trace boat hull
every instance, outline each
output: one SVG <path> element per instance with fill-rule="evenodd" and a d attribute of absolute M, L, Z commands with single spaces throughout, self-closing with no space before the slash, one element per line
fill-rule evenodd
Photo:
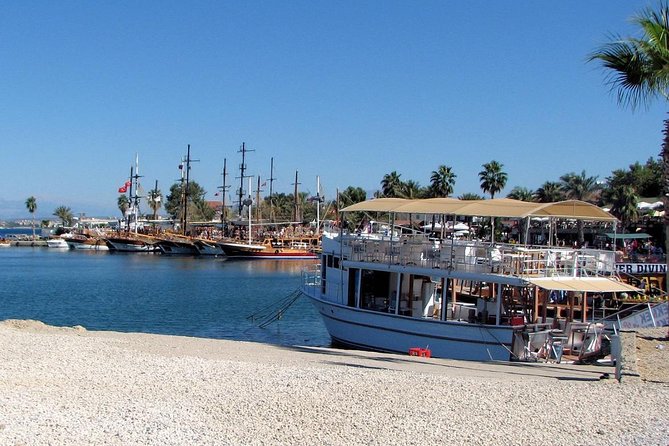
<path fill-rule="evenodd" d="M 428 318 L 419 319 L 391 314 L 387 314 L 338 305 L 313 296 L 309 296 L 321 316 L 332 339 L 338 343 L 360 349 L 408 354 L 409 349 L 417 347 L 430 349 L 432 357 L 466 360 L 487 361 L 495 360 L 506 361 L 511 359 L 511 352 L 514 330 L 511 326 L 492 326 L 449 321 L 441 321 Z"/>
<path fill-rule="evenodd" d="M 69 249 L 70 247 L 67 242 L 63 239 L 50 239 L 48 240 L 47 241 L 47 245 L 49 248 L 60 249 Z"/>
<path fill-rule="evenodd" d="M 291 259 L 296 260 L 318 259 L 318 255 L 312 251 L 299 249 L 276 247 L 273 248 L 265 245 L 257 244 L 250 244 L 227 242 L 219 242 L 218 244 L 223 250 L 226 256 L 233 258 L 256 259 L 272 259 L 276 260 L 283 259 L 287 260 Z"/>
<path fill-rule="evenodd" d="M 140 240 L 124 239 L 118 239 L 108 238 L 107 243 L 113 251 L 124 252 L 153 252 L 158 250 L 158 248 L 152 244 L 146 243 Z"/>

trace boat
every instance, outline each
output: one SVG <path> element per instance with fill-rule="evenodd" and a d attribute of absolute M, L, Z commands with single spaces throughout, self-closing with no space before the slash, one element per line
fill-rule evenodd
<path fill-rule="evenodd" d="M 62 238 L 66 243 L 70 249 L 81 250 L 108 251 L 110 250 L 104 239 L 100 237 L 94 237 L 83 234 L 70 234 L 62 236 Z"/>
<path fill-rule="evenodd" d="M 276 237 L 274 238 L 266 238 L 259 242 L 234 240 L 235 239 L 224 239 L 216 242 L 222 249 L 228 257 L 235 258 L 258 259 L 292 259 L 296 260 L 311 259 L 317 259 L 320 246 L 320 237 L 314 237 L 288 238 Z"/>
<path fill-rule="evenodd" d="M 165 234 L 157 238 L 156 244 L 160 252 L 161 253 L 167 255 L 198 255 L 199 253 L 194 243 L 190 238 L 173 234 Z"/>
<path fill-rule="evenodd" d="M 1 239 L 0 240 L 0 248 L 10 247 L 11 246 L 11 242 L 3 238 Z"/>
<path fill-rule="evenodd" d="M 427 354 L 435 357 L 482 361 L 497 360 L 555 360 L 592 361 L 606 355 L 608 346 L 607 323 L 595 319 L 593 299 L 615 299 L 618 294 L 634 294 L 642 291 L 620 280 L 615 269 L 615 254 L 612 250 L 578 249 L 543 245 L 539 246 L 457 238 L 431 238 L 428 233 L 410 231 L 397 225 L 398 216 L 405 215 L 446 218 L 464 217 L 500 217 L 523 220 L 536 216 L 555 218 L 591 220 L 607 224 L 615 223 L 615 217 L 591 204 L 573 200 L 555 203 L 529 203 L 506 199 L 463 201 L 451 198 L 412 200 L 380 198 L 348 206 L 343 212 L 364 212 L 388 215 L 388 223 L 366 231 L 347 229 L 329 230 L 323 235 L 321 261 L 317 270 L 303 273 L 301 290 L 314 304 L 335 344 L 374 351 Z"/>
<path fill-rule="evenodd" d="M 46 241 L 47 245 L 48 248 L 67 249 L 71 248 L 70 247 L 66 241 L 63 238 L 59 237 L 53 237 L 55 238 L 51 238 Z"/>
<path fill-rule="evenodd" d="M 110 250 L 118 252 L 155 252 L 159 250 L 155 238 L 141 234 L 129 232 L 125 233 L 121 233 L 111 236 L 107 236 L 105 240 L 110 249 Z"/>

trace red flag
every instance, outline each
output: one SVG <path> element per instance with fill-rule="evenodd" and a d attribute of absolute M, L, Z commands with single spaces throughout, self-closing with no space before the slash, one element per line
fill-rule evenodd
<path fill-rule="evenodd" d="M 119 193 L 125 193 L 127 192 L 127 188 L 124 184 L 124 186 L 120 187 L 118 190 Z"/>
<path fill-rule="evenodd" d="M 126 187 L 126 188 L 131 186 L 131 181 L 126 181 L 124 186 Z"/>

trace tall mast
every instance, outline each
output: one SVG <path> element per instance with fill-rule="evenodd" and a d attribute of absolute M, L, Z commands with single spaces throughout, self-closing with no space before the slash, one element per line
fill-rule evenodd
<path fill-rule="evenodd" d="M 249 176 L 245 176 L 246 167 L 245 160 L 245 156 L 246 152 L 254 151 L 245 147 L 245 143 L 243 141 L 241 149 L 237 153 L 242 152 L 242 161 L 240 165 L 240 187 L 238 193 L 238 197 L 239 201 L 238 206 L 238 213 L 241 218 L 243 208 L 244 194 L 245 196 L 244 185 L 244 179 Z M 250 186 L 249 188 L 249 194 L 251 193 Z"/>
<path fill-rule="evenodd" d="M 274 165 L 273 156 L 271 159 L 270 173 L 269 184 L 269 215 L 270 223 L 274 223 L 273 197 L 273 181 L 276 179 L 273 177 Z"/>
<path fill-rule="evenodd" d="M 184 199 L 183 206 L 183 224 L 182 231 L 183 235 L 187 235 L 187 219 L 188 209 L 189 187 L 189 181 L 190 163 L 200 161 L 198 160 L 192 160 L 190 157 L 190 143 L 187 146 L 187 154 L 185 162 L 186 162 L 185 171 L 185 187 L 183 195 Z"/>
<path fill-rule="evenodd" d="M 262 176 L 258 175 L 257 183 L 256 196 L 256 219 L 259 224 L 261 217 L 260 194 L 261 190 L 261 177 Z"/>
<path fill-rule="evenodd" d="M 294 186 L 294 203 L 293 222 L 298 222 L 299 214 L 300 211 L 299 207 L 298 190 L 298 186 L 300 183 L 298 181 L 298 171 L 296 170 Z"/>
<path fill-rule="evenodd" d="M 130 187 L 128 193 L 129 201 L 128 199 L 129 205 L 130 206 L 132 206 L 133 188 L 133 183 L 134 173 L 133 166 L 131 166 L 130 171 Z M 128 209 L 128 212 L 126 212 L 126 229 L 129 233 L 130 229 L 130 213 L 131 209 Z"/>
<path fill-rule="evenodd" d="M 318 233 L 320 226 L 320 207 L 322 198 L 320 194 L 320 178 L 321 177 L 317 176 L 317 183 L 316 204 L 316 233 Z"/>
<path fill-rule="evenodd" d="M 222 205 L 221 206 L 221 223 L 225 223 L 226 219 L 226 203 L 225 199 L 226 193 L 230 186 L 226 185 L 227 173 L 227 159 L 224 158 L 224 163 L 222 175 L 222 186 L 219 186 L 218 189 L 221 190 L 222 199 L 221 200 Z"/>
<path fill-rule="evenodd" d="M 133 179 L 135 184 L 135 190 L 133 202 L 133 206 L 135 226 L 135 233 L 139 232 L 138 231 L 138 224 L 139 202 L 140 198 L 138 194 L 139 192 L 139 177 L 140 179 L 139 170 L 139 166 L 138 155 L 136 152 L 135 167 L 135 174 Z M 131 182 L 131 197 L 132 195 L 132 180 Z"/>

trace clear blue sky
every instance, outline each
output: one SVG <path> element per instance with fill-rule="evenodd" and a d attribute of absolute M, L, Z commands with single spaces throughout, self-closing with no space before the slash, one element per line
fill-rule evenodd
<path fill-rule="evenodd" d="M 126 179 L 137 152 L 145 190 L 157 181 L 164 194 L 179 176 L 177 165 L 191 143 L 193 159 L 192 178 L 208 191 L 207 199 L 213 199 L 227 157 L 231 183 L 238 176 L 239 148 L 243 141 L 253 150 L 247 158 L 249 173 L 268 177 L 271 157 L 275 160 L 275 191 L 290 193 L 297 169 L 303 191 L 315 192 L 318 175 L 327 199 L 350 184 L 374 192 L 385 174 L 396 170 L 404 180 L 412 179 L 427 186 L 431 172 L 441 164 L 452 166 L 457 176 L 455 193 L 480 192 L 478 177 L 483 162 L 501 161 L 509 177 L 505 194 L 515 186 L 535 188 L 566 173 L 584 170 L 603 179 L 614 170 L 659 154 L 667 104 L 660 102 L 636 112 L 620 108 L 604 83 L 604 72 L 585 58 L 614 32 L 627 36 L 635 31 L 628 18 L 654 2 L 617 0 L 543 2 L 437 1 L 111 1 L 107 2 L 7 0 L 0 5 L 0 148 L 3 170 L 0 192 L 0 217 L 28 216 L 24 202 L 32 194 L 38 199 L 38 216 L 49 217 L 57 205 L 69 206 L 75 214 L 117 216 L 117 190 Z"/>

